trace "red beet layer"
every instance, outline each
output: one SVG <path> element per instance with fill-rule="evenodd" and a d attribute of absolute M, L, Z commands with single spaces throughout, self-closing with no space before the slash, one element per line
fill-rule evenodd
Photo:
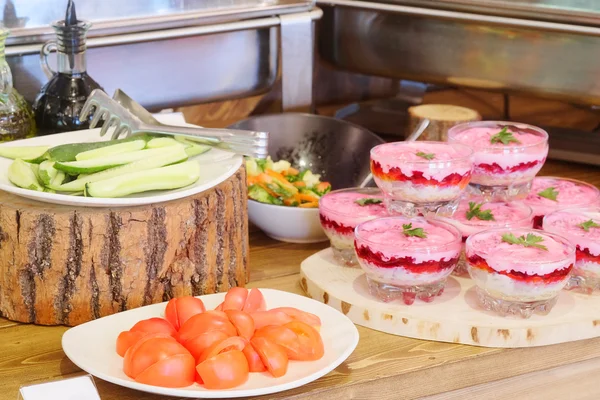
<path fill-rule="evenodd" d="M 600 255 L 596 256 L 591 254 L 588 248 L 585 248 L 581 249 L 579 245 L 576 248 L 576 257 L 577 261 L 594 262 L 600 264 Z"/>
<path fill-rule="evenodd" d="M 527 170 L 534 167 L 540 163 L 540 161 L 536 161 L 521 163 L 515 166 L 508 168 L 502 168 L 499 164 L 495 163 L 491 164 L 478 164 L 474 167 L 477 169 L 482 169 L 489 173 L 497 174 L 506 173 L 510 173 L 514 172 Z M 545 160 L 545 159 L 541 161 L 542 164 Z"/>
<path fill-rule="evenodd" d="M 447 176 L 441 181 L 425 178 L 422 171 L 413 171 L 413 175 L 410 177 L 402 173 L 400 168 L 392 167 L 386 174 L 382 169 L 381 164 L 375 161 L 371 161 L 371 170 L 373 175 L 383 180 L 402 182 L 409 181 L 414 184 L 444 186 L 459 186 L 463 187 L 467 185 L 470 180 L 471 172 L 461 175 L 457 173 L 454 173 Z"/>
<path fill-rule="evenodd" d="M 458 256 L 449 260 L 444 259 L 437 261 L 432 260 L 420 263 L 415 263 L 415 259 L 412 257 L 407 257 L 393 258 L 386 260 L 381 252 L 375 252 L 366 246 L 358 246 L 355 241 L 355 247 L 358 257 L 380 268 L 390 268 L 401 267 L 413 273 L 435 273 L 454 267 L 458 261 Z"/>
<path fill-rule="evenodd" d="M 536 229 L 542 229 L 543 225 L 543 221 L 544 215 L 533 216 L 533 228 Z"/>
<path fill-rule="evenodd" d="M 326 217 L 322 214 L 320 214 L 320 219 L 322 226 L 335 231 L 341 234 L 346 234 L 344 235 L 352 234 L 354 231 L 354 227 L 349 227 L 331 220 Z"/>
<path fill-rule="evenodd" d="M 468 260 L 471 266 L 484 270 L 490 273 L 494 273 L 507 276 L 515 280 L 533 284 L 537 283 L 550 284 L 561 281 L 567 278 L 573 267 L 571 264 L 569 267 L 554 271 L 550 273 L 542 275 L 535 274 L 531 275 L 522 272 L 512 271 L 497 271 L 489 267 L 486 261 L 480 256 L 475 255 L 468 258 Z"/>

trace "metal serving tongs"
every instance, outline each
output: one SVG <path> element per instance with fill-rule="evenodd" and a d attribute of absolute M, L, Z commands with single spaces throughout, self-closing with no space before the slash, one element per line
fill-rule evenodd
<path fill-rule="evenodd" d="M 112 139 L 145 133 L 152 133 L 183 137 L 192 141 L 216 147 L 239 154 L 259 158 L 266 158 L 268 154 L 268 132 L 262 132 L 228 129 L 214 129 L 195 127 L 196 128 L 166 125 L 159 122 L 149 112 L 119 89 L 116 90 L 112 99 L 102 90 L 96 89 L 91 93 L 82 109 L 80 118 L 84 120 L 94 109 L 94 115 L 90 124 L 90 128 L 96 127 L 100 121 L 104 121 L 101 129 L 100 136 L 104 136 L 110 129 L 114 128 Z"/>

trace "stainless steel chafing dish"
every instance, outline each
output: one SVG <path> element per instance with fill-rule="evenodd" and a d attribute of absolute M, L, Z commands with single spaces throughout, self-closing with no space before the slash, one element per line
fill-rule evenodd
<path fill-rule="evenodd" d="M 367 74 L 446 85 L 496 90 L 505 93 L 525 93 L 587 105 L 600 105 L 600 0 L 391 0 L 383 1 L 361 0 L 317 0 L 325 12 L 319 28 L 319 53 L 322 58 L 340 68 Z M 553 157 L 600 164 L 600 138 L 598 134 L 572 137 L 572 132 L 556 132 L 551 132 L 551 143 L 554 139 Z"/>
<path fill-rule="evenodd" d="M 117 88 L 122 88 L 147 108 L 158 109 L 258 94 L 269 90 L 277 78 L 280 58 L 284 109 L 309 106 L 312 102 L 313 21 L 321 17 L 321 10 L 316 8 L 313 0 L 77 0 L 78 18 L 91 21 L 93 26 L 88 35 L 88 71 L 110 94 Z M 7 42 L 6 54 L 13 73 L 15 86 L 31 102 L 46 79 L 39 64 L 39 51 L 42 44 L 52 36 L 50 22 L 63 18 L 67 0 L 5 0 L 4 23 L 11 31 L 11 36 Z"/>

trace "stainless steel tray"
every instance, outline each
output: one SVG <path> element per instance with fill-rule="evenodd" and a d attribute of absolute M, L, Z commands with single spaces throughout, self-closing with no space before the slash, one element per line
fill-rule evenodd
<path fill-rule="evenodd" d="M 321 0 L 325 15 L 320 26 L 319 45 L 320 56 L 340 68 L 367 74 L 460 86 L 530 93 L 585 104 L 600 104 L 600 86 L 597 79 L 600 68 L 600 59 L 597 55 L 600 44 L 600 26 L 583 25 L 489 15 L 433 8 L 407 6 L 403 4 L 348 0 Z"/>

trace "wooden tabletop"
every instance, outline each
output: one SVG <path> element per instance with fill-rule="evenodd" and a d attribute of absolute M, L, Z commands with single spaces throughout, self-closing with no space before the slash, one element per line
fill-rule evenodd
<path fill-rule="evenodd" d="M 445 400 L 461 399 L 596 399 L 600 398 L 600 385 L 596 384 L 600 371 L 600 338 L 544 347 L 524 349 L 497 349 L 424 341 L 390 335 L 359 327 L 360 341 L 354 353 L 334 371 L 319 380 L 297 389 L 264 397 L 271 399 L 390 399 L 410 399 L 421 398 Z M 67 328 L 26 325 L 0 319 L 0 399 L 17 399 L 18 388 L 22 385 L 76 376 L 82 373 L 61 351 L 61 337 Z M 298 280 L 299 266 L 302 260 L 326 246 L 326 243 L 314 245 L 286 244 L 269 239 L 257 231 L 251 235 L 251 249 L 250 253 L 251 277 L 250 287 L 264 287 L 302 293 Z M 600 168 L 549 161 L 540 174 L 570 177 L 587 181 L 600 187 Z M 157 400 L 161 397 L 127 389 L 96 379 L 96 383 L 103 400 Z"/>

